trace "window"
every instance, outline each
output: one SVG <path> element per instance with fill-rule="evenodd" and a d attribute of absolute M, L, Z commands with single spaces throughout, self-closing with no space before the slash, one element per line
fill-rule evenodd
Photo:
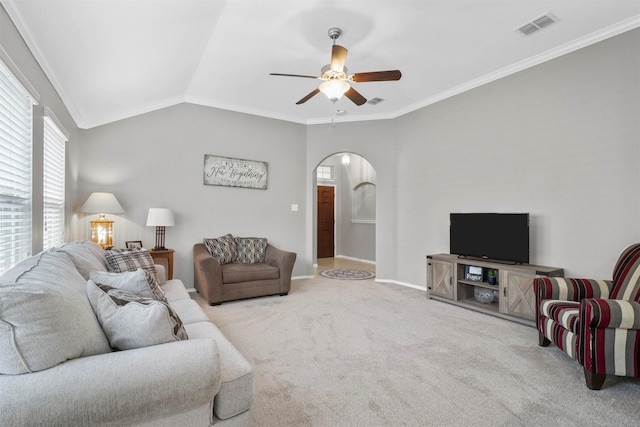
<path fill-rule="evenodd" d="M 32 239 L 32 206 L 31 202 L 32 178 L 32 100 L 29 94 L 2 62 L 0 62 L 0 274 L 31 255 Z"/>
<path fill-rule="evenodd" d="M 44 178 L 43 185 L 43 249 L 59 246 L 64 243 L 65 167 L 65 145 L 67 138 L 56 124 L 52 118 L 44 116 L 44 137 L 43 174 Z"/>
<path fill-rule="evenodd" d="M 332 180 L 334 179 L 333 172 L 333 166 L 321 165 L 320 164 L 317 168 L 317 179 L 320 180 Z"/>

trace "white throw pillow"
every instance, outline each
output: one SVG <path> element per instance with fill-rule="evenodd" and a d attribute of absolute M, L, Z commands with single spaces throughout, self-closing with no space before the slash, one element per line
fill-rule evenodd
<path fill-rule="evenodd" d="M 158 286 L 156 282 L 144 269 L 140 268 L 134 271 L 119 273 L 100 271 L 91 271 L 89 277 L 93 282 L 99 285 L 106 285 L 115 288 L 124 290 L 145 298 L 150 298 L 166 302 L 166 298 L 162 289 Z"/>
<path fill-rule="evenodd" d="M 143 298 L 129 292 L 104 285 L 97 285 L 90 279 L 87 283 L 87 294 L 96 315 L 112 347 L 117 349 L 124 350 L 145 347 L 189 338 L 179 317 L 167 303 L 149 298 Z"/>
<path fill-rule="evenodd" d="M 47 369 L 71 359 L 110 352 L 109 345 L 85 296 L 80 299 L 63 287 L 55 284 L 21 281 L 19 284 L 0 285 L 0 374 L 20 374 Z"/>

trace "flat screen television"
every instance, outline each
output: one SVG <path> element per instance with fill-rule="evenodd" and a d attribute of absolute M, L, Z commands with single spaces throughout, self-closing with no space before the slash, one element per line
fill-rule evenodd
<path fill-rule="evenodd" d="M 450 213 L 450 253 L 466 257 L 486 259 L 517 263 L 529 263 L 529 213 Z"/>

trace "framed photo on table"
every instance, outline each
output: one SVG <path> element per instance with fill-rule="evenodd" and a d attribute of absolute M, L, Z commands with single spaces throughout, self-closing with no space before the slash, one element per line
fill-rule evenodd
<path fill-rule="evenodd" d="M 140 241 L 127 241 L 125 242 L 127 250 L 128 249 L 141 248 L 143 248 L 142 242 Z"/>

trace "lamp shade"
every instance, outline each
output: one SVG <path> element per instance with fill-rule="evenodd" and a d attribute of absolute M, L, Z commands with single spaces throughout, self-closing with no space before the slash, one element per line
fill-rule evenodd
<path fill-rule="evenodd" d="M 321 91 L 334 103 L 342 97 L 344 93 L 350 89 L 350 85 L 342 80 L 336 79 L 332 79 L 320 84 L 319 89 Z"/>
<path fill-rule="evenodd" d="M 124 210 L 113 193 L 97 192 L 92 193 L 79 210 L 80 213 L 95 214 L 119 214 L 124 213 Z"/>
<path fill-rule="evenodd" d="M 163 208 L 150 208 L 148 212 L 147 222 L 146 225 L 149 226 L 174 226 L 174 217 L 173 213 L 171 209 Z"/>

